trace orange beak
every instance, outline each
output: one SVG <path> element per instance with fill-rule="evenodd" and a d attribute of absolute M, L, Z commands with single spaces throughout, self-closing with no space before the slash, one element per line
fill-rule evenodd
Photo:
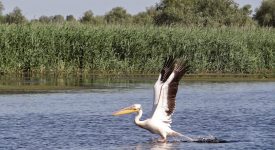
<path fill-rule="evenodd" d="M 113 116 L 116 116 L 128 114 L 136 112 L 140 111 L 139 110 L 132 106 L 128 107 L 127 107 L 113 113 Z"/>

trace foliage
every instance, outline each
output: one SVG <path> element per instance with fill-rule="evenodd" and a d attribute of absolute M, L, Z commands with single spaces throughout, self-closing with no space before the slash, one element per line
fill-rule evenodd
<path fill-rule="evenodd" d="M 44 23 L 50 23 L 52 20 L 52 18 L 47 16 L 41 16 L 40 18 L 39 16 L 39 20 L 38 18 L 39 22 Z"/>
<path fill-rule="evenodd" d="M 154 20 L 153 19 L 156 14 L 156 10 L 155 7 L 149 7 L 151 8 L 146 8 L 148 9 L 144 12 L 141 12 L 136 15 L 133 16 L 133 24 L 144 25 L 150 25 L 154 24 Z"/>
<path fill-rule="evenodd" d="M 95 18 L 94 20 L 93 12 L 90 10 L 89 10 L 85 12 L 84 15 L 80 20 L 81 23 L 90 24 L 96 23 L 95 22 Z"/>
<path fill-rule="evenodd" d="M 190 20 L 191 22 L 195 16 L 194 11 L 195 9 L 193 8 L 194 6 L 195 1 L 191 0 L 162 0 L 157 6 L 156 11 L 157 9 L 157 14 L 154 19 L 155 20 L 155 24 L 160 25 L 169 25 L 178 23 L 185 24 L 189 24 Z"/>
<path fill-rule="evenodd" d="M 27 22 L 27 20 L 22 14 L 21 10 L 17 7 L 15 7 L 13 11 L 13 12 L 10 13 L 6 15 L 5 20 L 6 23 L 11 24 L 21 24 Z"/>
<path fill-rule="evenodd" d="M 73 15 L 70 15 L 66 16 L 66 21 L 71 22 L 75 22 L 76 20 L 74 16 Z"/>
<path fill-rule="evenodd" d="M 61 15 L 56 15 L 52 17 L 52 22 L 55 23 L 64 23 L 65 20 L 63 16 Z"/>
<path fill-rule="evenodd" d="M 4 9 L 4 6 L 0 0 L 0 16 L 2 16 L 2 13 Z"/>
<path fill-rule="evenodd" d="M 97 25 L 106 25 L 107 24 L 105 19 L 104 16 L 95 16 L 94 19 L 94 24 Z"/>
<path fill-rule="evenodd" d="M 47 25 L 35 24 L 28 24 L 24 25 L 0 25 L 0 72 L 13 72 L 26 70 L 43 72 L 44 71 L 64 71 L 68 72 L 80 70 L 94 72 L 98 71 L 102 72 L 147 73 L 152 73 L 157 72 L 162 63 L 165 56 L 173 54 L 177 56 L 181 56 L 185 55 L 190 61 L 191 68 L 190 73 L 258 73 L 274 71 L 275 63 L 275 29 L 269 29 L 259 28 L 251 29 L 229 28 L 206 28 L 194 27 L 190 28 L 146 27 L 102 26 L 101 27 L 84 25 L 64 24 L 51 24 Z"/>
<path fill-rule="evenodd" d="M 108 24 L 130 24 L 131 22 L 131 15 L 127 13 L 127 12 L 124 8 L 120 7 L 116 7 L 114 8 L 109 12 L 105 15 L 105 20 L 106 20 Z"/>
<path fill-rule="evenodd" d="M 275 27 L 275 0 L 263 0 L 259 9 L 256 10 L 256 14 L 254 15 L 254 19 L 258 21 L 258 23 L 262 26 L 271 26 Z"/>
<path fill-rule="evenodd" d="M 223 26 L 255 26 L 255 21 L 251 17 L 251 6 L 247 5 L 241 8 L 238 8 L 238 4 L 231 0 L 162 0 L 155 6 L 151 6 L 145 11 L 132 16 L 122 7 L 116 7 L 108 12 L 103 16 L 95 16 L 91 10 L 84 12 L 84 15 L 78 20 L 75 19 L 74 16 L 70 15 L 66 17 L 66 21 L 69 22 L 77 24 L 79 23 L 97 25 L 104 25 L 108 24 L 115 25 L 140 25 L 145 26 L 156 25 L 163 26 L 161 25 L 192 26 L 210 26 L 214 27 Z M 25 17 L 21 14 L 21 10 L 18 8 L 11 13 L 5 16 L 1 16 L 1 9 L 3 8 L 0 2 L 0 22 L 7 23 L 16 23 L 16 24 L 28 22 Z M 61 15 L 57 15 L 53 16 L 42 16 L 38 19 L 33 19 L 29 22 L 52 23 L 64 23 L 65 21 L 64 17 Z M 266 18 L 270 20 L 270 15 L 267 15 Z"/>
<path fill-rule="evenodd" d="M 249 22 L 249 14 L 239 9 L 237 4 L 232 0 L 162 0 L 157 6 L 157 14 L 154 18 L 155 24 L 160 25 L 173 25 L 177 24 L 184 25 L 211 26 L 245 26 L 247 21 Z M 246 7 L 245 11 L 251 11 L 246 9 L 250 7 Z"/>

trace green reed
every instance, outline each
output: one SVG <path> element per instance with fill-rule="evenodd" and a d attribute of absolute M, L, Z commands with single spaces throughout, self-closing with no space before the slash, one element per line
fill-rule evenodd
<path fill-rule="evenodd" d="M 274 72 L 275 62 L 275 30 L 263 28 L 244 29 L 238 28 L 202 28 L 196 27 L 184 28 L 176 27 L 172 28 L 166 27 L 106 26 L 102 26 L 72 25 L 68 24 L 62 25 L 50 25 L 28 24 L 26 25 L 0 25 L 0 71 L 5 73 L 14 72 L 30 71 L 39 72 L 51 71 L 56 72 L 69 72 L 80 71 L 104 73 L 156 73 L 167 55 L 183 56 L 187 56 L 191 66 L 190 73 L 269 73 Z"/>

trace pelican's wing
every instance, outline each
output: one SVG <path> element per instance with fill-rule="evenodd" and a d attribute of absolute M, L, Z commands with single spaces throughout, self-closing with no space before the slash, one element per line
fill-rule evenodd
<path fill-rule="evenodd" d="M 171 117 L 174 111 L 175 107 L 175 100 L 179 82 L 182 77 L 186 72 L 188 68 L 187 64 L 185 60 L 180 60 L 176 62 L 176 63 L 173 71 L 167 80 L 162 86 L 159 97 L 159 101 L 156 107 L 152 116 L 152 119 L 156 119 L 170 124 L 172 122 Z"/>
<path fill-rule="evenodd" d="M 160 92 L 163 85 L 165 81 L 166 81 L 173 71 L 174 65 L 174 58 L 172 57 L 168 57 L 170 58 L 166 59 L 165 64 L 164 62 L 163 67 L 160 73 L 159 77 L 154 86 L 154 98 L 152 112 L 153 113 L 159 101 L 160 96 Z"/>

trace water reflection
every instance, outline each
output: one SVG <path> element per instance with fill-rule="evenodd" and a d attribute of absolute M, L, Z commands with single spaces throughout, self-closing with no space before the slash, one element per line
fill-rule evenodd
<path fill-rule="evenodd" d="M 129 89 L 136 85 L 134 84 L 145 83 L 152 83 L 156 81 L 157 76 L 151 76 L 146 75 L 146 77 L 143 75 L 120 76 L 106 75 L 93 75 L 81 74 L 77 73 L 68 75 L 69 74 L 48 74 L 44 75 L 34 74 L 24 73 L 26 74 L 17 74 L 9 76 L 5 75 L 0 75 L 0 93 L 5 94 L 28 93 L 40 93 L 55 92 L 71 90 L 81 90 L 85 89 L 89 90 L 100 89 Z"/>
<path fill-rule="evenodd" d="M 94 75 L 78 73 L 72 74 L 47 74 L 43 75 L 39 74 L 23 73 L 24 74 L 6 75 L 0 75 L 0 85 L 7 85 L 16 86 L 27 85 L 48 86 L 52 85 L 57 86 L 91 86 L 95 83 L 98 83 L 106 85 L 116 83 L 144 83 L 144 81 L 149 82 L 153 82 L 157 79 L 157 75 L 129 75 L 131 76 L 123 75 L 124 76 L 116 75 Z"/>
<path fill-rule="evenodd" d="M 164 143 L 153 142 L 146 144 L 140 144 L 142 143 L 137 144 L 134 148 L 133 146 L 133 149 L 138 150 L 142 150 L 146 149 L 153 150 L 159 150 L 161 149 L 170 150 L 179 148 L 180 143 L 178 142 L 168 143 Z"/>
<path fill-rule="evenodd" d="M 4 90 L 9 91 L 10 88 L 15 91 L 18 89 L 23 89 L 28 91 L 40 89 L 47 90 L 65 89 L 69 87 L 70 89 L 79 88 L 99 89 L 116 88 L 130 88 L 133 84 L 145 83 L 149 83 L 153 84 L 157 79 L 158 75 L 119 75 L 106 74 L 104 75 L 100 74 L 78 73 L 67 74 L 63 73 L 51 73 L 51 72 L 43 74 L 26 72 L 27 73 L 8 75 L 0 74 L 0 92 Z M 194 75 L 188 75 L 183 79 L 186 81 L 195 81 L 199 80 L 202 81 L 228 81 L 228 78 L 223 79 L 215 77 L 216 78 L 206 78 L 206 79 L 198 77 Z M 231 82 L 232 81 L 236 80 L 236 78 L 229 78 Z M 243 80 L 240 77 L 238 80 Z"/>

